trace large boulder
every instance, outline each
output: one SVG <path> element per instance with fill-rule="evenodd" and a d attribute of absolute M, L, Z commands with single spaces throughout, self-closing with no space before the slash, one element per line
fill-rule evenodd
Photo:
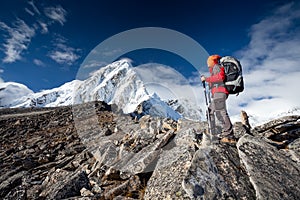
<path fill-rule="evenodd" d="M 244 135 L 239 141 L 237 145 L 238 150 L 240 158 L 246 169 L 249 175 L 252 184 L 255 189 L 257 199 L 298 199 L 300 195 L 300 181 L 299 183 L 300 172 L 299 163 L 295 162 L 280 151 L 275 147 L 265 141 L 264 142 L 264 138 L 255 137 L 248 135 Z"/>

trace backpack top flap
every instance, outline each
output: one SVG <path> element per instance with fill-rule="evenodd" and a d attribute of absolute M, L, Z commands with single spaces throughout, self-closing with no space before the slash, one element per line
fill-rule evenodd
<path fill-rule="evenodd" d="M 230 94 L 235 94 L 243 91 L 244 90 L 244 86 L 242 74 L 242 67 L 240 63 L 236 58 L 229 56 L 225 56 L 220 59 L 220 63 L 224 68 L 226 77 L 225 84 L 227 89 Z"/>

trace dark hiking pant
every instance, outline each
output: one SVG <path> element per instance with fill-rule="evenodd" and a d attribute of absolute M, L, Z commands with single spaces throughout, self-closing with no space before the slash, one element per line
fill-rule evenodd
<path fill-rule="evenodd" d="M 222 135 L 227 135 L 232 133 L 232 125 L 231 121 L 227 112 L 226 105 L 226 100 L 228 96 L 227 94 L 223 93 L 215 93 L 212 98 L 212 101 L 209 106 L 209 111 L 211 122 L 212 133 L 214 134 L 218 134 L 216 132 L 216 126 L 215 115 L 220 122 L 222 127 Z"/>

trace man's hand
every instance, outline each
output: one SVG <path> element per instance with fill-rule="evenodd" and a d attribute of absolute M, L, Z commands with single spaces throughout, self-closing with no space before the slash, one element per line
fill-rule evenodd
<path fill-rule="evenodd" d="M 201 81 L 204 82 L 206 80 L 205 76 L 202 75 L 201 77 Z"/>

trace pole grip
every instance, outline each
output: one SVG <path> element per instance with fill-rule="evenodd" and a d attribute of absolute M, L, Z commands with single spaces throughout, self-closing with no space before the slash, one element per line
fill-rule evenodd
<path fill-rule="evenodd" d="M 203 88 L 207 88 L 205 86 L 205 81 L 202 81 Z"/>

